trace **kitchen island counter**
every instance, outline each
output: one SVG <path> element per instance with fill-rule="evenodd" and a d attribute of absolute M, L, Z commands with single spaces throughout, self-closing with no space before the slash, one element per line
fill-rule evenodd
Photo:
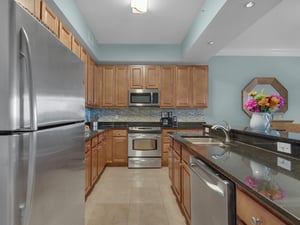
<path fill-rule="evenodd" d="M 199 144 L 193 144 L 187 141 L 184 137 L 195 137 L 198 133 L 187 133 L 182 132 L 178 133 L 170 133 L 170 137 L 179 142 L 189 150 L 192 155 L 194 155 L 204 161 L 213 168 L 221 173 L 248 192 L 251 196 L 271 210 L 293 224 L 300 224 L 300 160 L 297 158 L 275 153 L 274 152 L 237 141 L 233 141 L 227 145 L 223 146 Z"/>

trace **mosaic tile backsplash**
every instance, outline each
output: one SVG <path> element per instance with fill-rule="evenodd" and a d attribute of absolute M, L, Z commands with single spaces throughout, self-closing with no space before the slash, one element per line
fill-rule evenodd
<path fill-rule="evenodd" d="M 161 117 L 161 112 L 170 111 L 172 112 L 173 116 L 177 116 L 177 122 L 204 122 L 204 114 L 203 109 L 165 109 L 149 107 L 130 107 L 132 108 L 116 109 L 111 108 L 109 109 L 96 109 L 86 108 L 85 112 L 87 117 L 85 118 L 86 122 L 93 120 L 97 120 L 100 122 L 149 122 L 159 122 Z"/>

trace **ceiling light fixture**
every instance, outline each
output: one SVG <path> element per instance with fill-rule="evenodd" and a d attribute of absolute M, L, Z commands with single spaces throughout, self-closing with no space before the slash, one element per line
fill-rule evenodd
<path fill-rule="evenodd" d="M 250 1 L 246 3 L 245 6 L 247 8 L 252 8 L 255 4 L 255 2 L 251 1 Z"/>
<path fill-rule="evenodd" d="M 208 44 L 210 45 L 214 45 L 214 41 L 209 41 Z"/>
<path fill-rule="evenodd" d="M 139 14 L 146 13 L 147 11 L 148 0 L 131 0 L 131 3 L 132 13 Z"/>

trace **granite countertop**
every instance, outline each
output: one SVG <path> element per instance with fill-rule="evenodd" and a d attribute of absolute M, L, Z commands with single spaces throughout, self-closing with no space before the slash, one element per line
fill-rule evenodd
<path fill-rule="evenodd" d="M 160 126 L 162 125 L 158 122 L 98 122 L 98 130 L 89 130 L 91 131 L 85 133 L 85 139 L 86 141 L 93 137 L 94 136 L 108 129 L 126 129 L 131 126 Z M 164 129 L 194 129 L 203 128 L 204 123 L 206 122 L 179 122 L 177 126 L 175 127 L 161 127 Z"/>
<path fill-rule="evenodd" d="M 196 156 L 203 160 L 209 165 L 220 172 L 231 180 L 245 189 L 254 197 L 259 201 L 277 211 L 295 224 L 300 224 L 300 160 L 297 158 L 289 157 L 282 154 L 276 154 L 273 152 L 235 141 L 223 147 L 215 145 L 195 145 L 185 140 L 182 136 L 195 136 L 197 133 L 169 133 L 171 137 L 180 142 Z"/>

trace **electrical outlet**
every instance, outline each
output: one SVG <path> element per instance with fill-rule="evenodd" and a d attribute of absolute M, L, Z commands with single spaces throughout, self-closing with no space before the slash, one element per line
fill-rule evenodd
<path fill-rule="evenodd" d="M 291 144 L 287 143 L 279 142 L 277 142 L 277 151 L 291 154 Z"/>
<path fill-rule="evenodd" d="M 207 127 L 205 127 L 205 131 L 204 129 L 205 133 L 209 133 L 210 129 Z"/>
<path fill-rule="evenodd" d="M 277 164 L 278 166 L 287 170 L 291 171 L 291 161 L 280 157 L 277 157 Z"/>

